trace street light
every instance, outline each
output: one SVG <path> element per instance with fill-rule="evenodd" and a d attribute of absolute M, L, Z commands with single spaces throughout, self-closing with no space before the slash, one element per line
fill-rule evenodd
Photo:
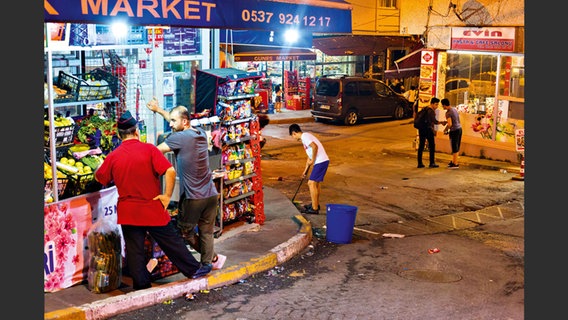
<path fill-rule="evenodd" d="M 128 31 L 128 27 L 126 23 L 120 22 L 115 22 L 111 24 L 111 30 L 112 34 L 116 37 L 117 43 L 120 43 L 120 39 L 125 39 L 127 35 Z"/>
<path fill-rule="evenodd" d="M 284 36 L 284 41 L 287 43 L 294 43 L 298 41 L 299 37 L 299 33 L 297 29 L 289 29 L 285 31 Z"/>

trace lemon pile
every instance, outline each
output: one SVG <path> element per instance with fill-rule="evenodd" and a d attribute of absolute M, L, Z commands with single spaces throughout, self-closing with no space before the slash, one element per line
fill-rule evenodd
<path fill-rule="evenodd" d="M 44 179 L 47 180 L 48 180 L 53 178 L 53 174 L 51 165 L 46 162 L 44 162 Z M 57 178 L 66 178 L 66 175 L 62 172 L 59 170 L 57 170 Z"/>
<path fill-rule="evenodd" d="M 88 174 L 92 173 L 92 168 L 89 166 L 80 161 L 76 161 L 76 160 L 72 158 L 62 157 L 59 161 L 60 163 L 65 164 L 71 166 L 73 166 L 78 169 L 77 175 L 81 175 Z"/>

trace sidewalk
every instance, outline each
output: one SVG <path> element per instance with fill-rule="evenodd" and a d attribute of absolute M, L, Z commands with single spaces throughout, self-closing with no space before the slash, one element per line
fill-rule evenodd
<path fill-rule="evenodd" d="M 270 124 L 302 123 L 315 121 L 311 114 L 311 109 L 301 110 L 294 110 L 283 108 L 281 110 L 282 112 L 270 114 L 267 114 L 270 120 Z"/>
<path fill-rule="evenodd" d="M 221 236 L 215 240 L 216 251 L 227 256 L 227 260 L 223 269 L 213 271 L 210 275 L 197 279 L 188 279 L 179 273 L 153 282 L 151 289 L 132 291 L 131 278 L 123 276 L 122 280 L 123 286 L 116 290 L 105 293 L 93 293 L 89 291 L 86 283 L 73 286 L 57 292 L 44 294 L 44 319 L 103 319 L 119 314 L 157 304 L 164 301 L 181 297 L 187 293 L 208 290 L 233 284 L 254 274 L 266 271 L 288 260 L 297 254 L 310 243 L 312 236 L 311 226 L 289 199 L 275 189 L 264 187 L 265 209 L 266 220 L 263 225 L 243 223 L 237 223 L 226 226 Z"/>
<path fill-rule="evenodd" d="M 120 289 L 105 293 L 94 293 L 88 290 L 88 284 L 84 283 L 52 293 L 44 293 L 44 319 L 103 319 L 118 314 L 150 306 L 171 299 L 178 298 L 189 292 L 212 289 L 233 284 L 254 274 L 266 271 L 290 259 L 310 243 L 312 238 L 311 225 L 298 211 L 293 202 L 275 189 L 264 187 L 265 215 L 266 219 L 263 225 L 238 222 L 225 226 L 221 236 L 215 240 L 216 251 L 228 257 L 223 269 L 214 271 L 209 276 L 198 279 L 188 279 L 178 273 L 153 282 L 152 288 L 133 292 L 131 278 L 123 275 Z M 309 110 L 290 110 L 283 108 L 281 113 L 269 114 L 271 123 L 289 123 L 314 121 Z"/>
<path fill-rule="evenodd" d="M 263 187 L 266 219 L 263 225 L 238 222 L 225 226 L 222 235 L 215 240 L 216 251 L 228 257 L 223 269 L 214 271 L 208 276 L 193 280 L 177 274 L 153 282 L 152 288 L 133 292 L 130 278 L 123 275 L 121 288 L 107 293 L 93 293 L 89 291 L 86 283 L 67 288 L 57 292 L 44 294 L 44 319 L 105 319 L 115 315 L 139 309 L 181 297 L 187 293 L 213 289 L 233 284 L 254 274 L 264 272 L 290 259 L 301 252 L 312 241 L 312 223 L 302 216 L 292 202 L 275 188 Z M 460 165 L 507 171 L 519 173 L 520 168 L 510 163 L 462 156 L 460 160 Z M 299 123 L 314 121 L 309 110 L 296 111 L 283 109 L 283 113 L 269 114 L 271 123 Z M 389 145 L 384 152 L 414 157 L 416 152 L 408 141 L 401 141 Z M 437 153 L 436 157 L 443 163 L 452 159 L 450 154 Z"/>

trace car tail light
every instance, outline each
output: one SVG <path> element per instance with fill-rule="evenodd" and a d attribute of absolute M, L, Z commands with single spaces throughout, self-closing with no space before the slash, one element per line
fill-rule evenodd
<path fill-rule="evenodd" d="M 340 93 L 338 100 L 337 98 L 337 103 L 338 111 L 341 111 L 342 109 L 342 96 Z"/>

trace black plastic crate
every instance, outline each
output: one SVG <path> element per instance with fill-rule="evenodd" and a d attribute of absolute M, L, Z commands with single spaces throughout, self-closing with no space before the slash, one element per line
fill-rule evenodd
<path fill-rule="evenodd" d="M 100 69 L 96 69 L 89 73 L 77 75 L 72 75 L 68 74 L 61 70 L 57 79 L 57 86 L 68 91 L 68 95 L 66 100 L 77 101 L 88 101 L 106 99 L 114 97 L 117 91 L 118 80 L 111 74 L 104 70 Z M 94 85 L 87 82 L 87 79 L 93 79 L 96 81 L 106 80 L 107 84 Z M 55 101 L 59 103 L 63 101 Z"/>
<path fill-rule="evenodd" d="M 94 181 L 94 173 L 87 173 L 83 174 L 75 174 L 66 176 L 69 178 L 68 185 L 65 193 L 71 196 L 76 196 L 81 194 L 86 193 L 86 189 L 88 188 L 88 185 Z"/>

